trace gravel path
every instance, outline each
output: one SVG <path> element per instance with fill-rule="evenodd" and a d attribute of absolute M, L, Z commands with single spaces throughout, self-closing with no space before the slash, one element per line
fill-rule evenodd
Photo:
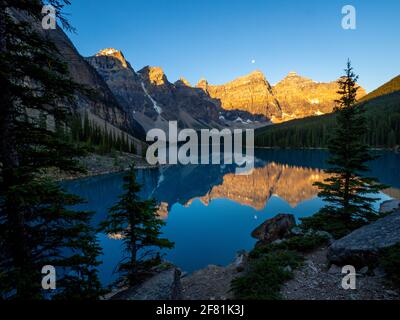
<path fill-rule="evenodd" d="M 233 264 L 226 267 L 224 267 L 213 265 L 209 265 L 208 267 L 195 272 L 181 279 L 184 300 L 224 300 L 233 299 L 233 295 L 230 291 L 230 284 L 232 280 L 240 274 Z"/>
<path fill-rule="evenodd" d="M 382 272 L 375 272 L 377 275 L 369 276 L 357 273 L 356 290 L 344 290 L 341 285 L 342 280 L 345 275 L 341 273 L 341 268 L 334 266 L 329 268 L 326 256 L 327 248 L 322 248 L 306 256 L 304 266 L 299 269 L 294 271 L 294 278 L 285 284 L 281 292 L 284 298 L 290 300 L 399 300 L 400 296 L 399 292 L 390 287 L 385 280 Z"/>

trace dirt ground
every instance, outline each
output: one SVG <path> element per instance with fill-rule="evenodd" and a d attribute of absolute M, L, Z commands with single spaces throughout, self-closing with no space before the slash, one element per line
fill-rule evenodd
<path fill-rule="evenodd" d="M 206 268 L 195 272 L 192 274 L 182 278 L 181 280 L 183 292 L 183 300 L 226 300 L 233 299 L 233 295 L 230 291 L 230 284 L 233 279 L 239 275 L 233 264 L 226 267 L 211 265 Z"/>
<path fill-rule="evenodd" d="M 399 300 L 400 296 L 399 292 L 391 287 L 387 282 L 382 271 L 378 269 L 372 270 L 371 275 L 365 270 L 357 270 L 356 285 L 356 290 L 344 290 L 341 285 L 344 274 L 342 274 L 342 269 L 336 266 L 329 267 L 326 256 L 327 248 L 322 248 L 306 256 L 304 266 L 299 269 L 294 271 L 294 278 L 285 284 L 281 292 L 284 298 L 290 300 Z"/>
<path fill-rule="evenodd" d="M 294 271 L 294 278 L 286 283 L 282 288 L 281 292 L 283 299 L 292 300 L 400 300 L 400 292 L 389 285 L 382 270 L 357 270 L 356 285 L 356 290 L 344 290 L 341 285 L 344 275 L 340 267 L 334 266 L 329 266 L 326 256 L 327 248 L 321 248 L 312 253 L 308 254 L 302 267 Z M 212 265 L 186 276 L 181 279 L 184 300 L 228 300 L 234 298 L 230 288 L 231 280 L 240 275 L 233 264 L 226 267 Z"/>

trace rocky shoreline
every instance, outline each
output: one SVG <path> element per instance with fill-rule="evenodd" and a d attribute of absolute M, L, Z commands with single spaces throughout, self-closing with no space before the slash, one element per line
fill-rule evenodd
<path fill-rule="evenodd" d="M 103 155 L 92 153 L 84 157 L 79 158 L 78 160 L 82 167 L 86 169 L 86 173 L 74 173 L 74 174 L 62 172 L 55 170 L 49 170 L 45 175 L 57 181 L 73 180 L 77 179 L 120 172 L 127 171 L 132 164 L 137 169 L 157 168 L 158 166 L 149 165 L 143 157 L 129 153 L 118 152 L 118 153 Z"/>
<path fill-rule="evenodd" d="M 273 149 L 280 150 L 287 150 L 285 149 L 292 150 L 328 150 L 328 148 L 326 147 L 281 147 L 275 146 L 277 147 L 261 146 L 255 146 L 255 149 L 270 149 L 275 150 Z M 400 146 L 396 146 L 392 148 L 385 148 L 371 147 L 370 150 L 375 151 L 392 151 L 390 152 L 400 153 Z"/>
<path fill-rule="evenodd" d="M 103 297 L 103 300 L 226 300 L 235 299 L 231 290 L 231 284 L 232 280 L 242 275 L 245 270 L 247 259 L 247 252 L 238 252 L 237 256 L 231 264 L 224 266 L 210 265 L 203 269 L 201 269 L 190 274 L 183 273 L 178 267 L 166 262 L 163 264 L 168 266 L 167 268 L 156 270 L 153 276 L 136 287 L 128 287 L 124 286 L 116 289 Z"/>

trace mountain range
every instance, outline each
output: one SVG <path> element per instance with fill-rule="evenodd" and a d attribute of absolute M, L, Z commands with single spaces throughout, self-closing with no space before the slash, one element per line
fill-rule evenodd
<path fill-rule="evenodd" d="M 265 75 L 260 71 L 255 71 L 221 85 L 210 84 L 206 79 L 201 79 L 194 87 L 183 78 L 171 83 L 161 67 L 147 66 L 139 70 L 134 70 L 121 51 L 111 48 L 105 49 L 90 57 L 83 58 L 61 28 L 48 32 L 42 29 L 40 23 L 33 23 L 37 31 L 54 42 L 59 52 L 59 57 L 67 64 L 72 79 L 90 90 L 91 94 L 77 93 L 77 103 L 73 108 L 75 112 L 88 114 L 90 119 L 115 134 L 128 133 L 130 141 L 134 142 L 138 153 L 142 152 L 147 131 L 152 128 L 160 128 L 167 131 L 168 121 L 175 120 L 180 128 L 192 128 L 198 130 L 204 128 L 256 128 L 259 138 L 257 144 L 271 146 L 259 141 L 272 126 L 274 131 L 293 126 L 291 119 L 301 126 L 309 121 L 307 117 L 322 119 L 329 118 L 334 109 L 338 89 L 337 80 L 330 82 L 318 82 L 291 72 L 275 85 L 271 85 Z M 364 104 L 368 104 L 381 96 L 396 95 L 399 79 L 395 78 L 391 82 L 367 95 L 364 89 L 359 87 L 357 98 Z M 16 13 L 17 19 L 25 20 Z M 395 129 L 390 135 L 396 134 Z M 303 121 L 298 118 L 307 118 Z"/>
<path fill-rule="evenodd" d="M 247 111 L 253 114 L 261 114 L 272 121 L 272 123 L 277 123 L 313 115 L 320 115 L 333 112 L 335 101 L 338 97 L 338 85 L 336 80 L 328 83 L 317 82 L 299 75 L 294 72 L 290 72 L 286 77 L 272 87 L 261 71 L 256 71 L 245 76 L 241 77 L 226 84 L 217 86 L 209 85 L 207 81 L 203 79 L 196 86 L 201 88 L 212 97 L 221 101 L 222 107 L 227 110 L 236 109 Z M 360 87 L 357 98 L 361 98 L 367 94 L 364 89 Z"/>
<path fill-rule="evenodd" d="M 254 115 L 245 111 L 237 110 L 225 110 L 215 101 L 201 89 L 191 87 L 184 79 L 174 83 L 170 83 L 161 67 L 153 67 L 147 66 L 138 71 L 134 70 L 121 51 L 111 48 L 99 51 L 95 56 L 85 58 L 104 80 L 128 116 L 138 122 L 145 131 L 155 127 L 167 131 L 169 121 L 178 121 L 179 128 L 191 128 L 195 129 L 233 127 L 248 125 L 259 126 L 267 123 L 267 119 L 260 115 Z"/>
<path fill-rule="evenodd" d="M 158 67 L 147 66 L 138 71 L 134 70 L 121 51 L 111 48 L 107 48 L 86 59 L 104 80 L 128 116 L 138 122 L 145 131 L 155 127 L 167 130 L 168 121 L 176 120 L 181 128 L 195 128 L 250 127 L 254 128 L 312 115 L 319 115 L 333 112 L 338 89 L 337 81 L 322 83 L 300 76 L 292 72 L 275 86 L 271 86 L 263 73 L 259 71 L 255 71 L 249 74 L 222 85 L 210 85 L 206 79 L 200 80 L 196 86 L 191 86 L 187 79 L 181 78 L 173 84 L 169 81 L 162 68 Z M 358 98 L 362 98 L 366 93 L 364 89 L 360 87 Z"/>

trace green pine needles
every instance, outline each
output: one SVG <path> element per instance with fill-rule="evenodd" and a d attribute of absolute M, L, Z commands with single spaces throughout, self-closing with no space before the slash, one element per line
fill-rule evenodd
<path fill-rule="evenodd" d="M 160 257 L 158 249 L 168 248 L 172 248 L 174 244 L 168 240 L 160 237 L 162 227 L 165 223 L 156 215 L 157 207 L 154 199 L 144 200 L 140 199 L 139 194 L 141 187 L 136 181 L 135 171 L 132 166 L 130 171 L 124 178 L 124 194 L 120 196 L 119 202 L 109 210 L 109 217 L 101 224 L 101 231 L 112 234 L 118 234 L 123 237 L 126 255 L 120 264 L 118 270 L 121 274 L 123 280 L 126 279 L 129 285 L 136 285 L 146 277 L 153 266 L 160 264 Z"/>
<path fill-rule="evenodd" d="M 365 223 L 372 221 L 378 217 L 373 205 L 378 199 L 375 194 L 386 187 L 379 183 L 375 178 L 367 177 L 365 173 L 369 171 L 367 163 L 375 158 L 370 152 L 364 141 L 368 130 L 366 124 L 363 107 L 356 104 L 356 96 L 358 88 L 356 84 L 357 78 L 349 60 L 344 75 L 339 80 L 339 93 L 341 97 L 337 102 L 337 125 L 328 146 L 330 157 L 328 161 L 330 168 L 324 171 L 331 176 L 323 182 L 314 183 L 320 188 L 319 196 L 328 204 L 314 217 L 303 219 L 305 225 L 316 228 L 315 222 L 324 221 L 324 229 L 329 232 L 335 231 L 341 233 L 356 228 Z M 321 214 L 327 218 L 321 220 Z M 331 221 L 331 228 L 328 226 Z"/>
<path fill-rule="evenodd" d="M 89 224 L 92 213 L 72 210 L 71 207 L 82 202 L 80 198 L 65 192 L 56 182 L 43 178 L 43 173 L 49 168 L 57 168 L 63 171 L 73 172 L 82 171 L 75 159 L 81 155 L 81 150 L 67 141 L 58 128 L 65 126 L 74 102 L 74 94 L 81 87 L 70 79 L 66 65 L 60 61 L 57 49 L 53 43 L 45 39 L 31 27 L 41 11 L 42 1 L 1 1 L 0 24 L 0 82 L 1 92 L 0 125 L 0 263 L 0 299 L 97 299 L 102 292 L 96 268 L 99 263 L 97 259 L 100 251 L 95 232 Z M 42 286 L 42 268 L 47 265 L 56 267 L 56 290 L 45 291 Z M 56 125 L 53 130 L 47 129 L 44 124 L 49 119 Z M 51 4 L 62 6 L 65 2 L 53 0 Z"/>

